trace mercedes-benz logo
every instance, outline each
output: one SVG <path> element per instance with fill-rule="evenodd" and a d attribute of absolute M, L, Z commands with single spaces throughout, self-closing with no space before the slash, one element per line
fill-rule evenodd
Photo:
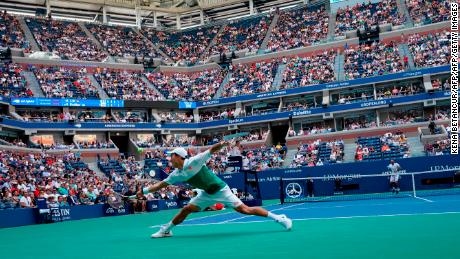
<path fill-rule="evenodd" d="M 296 183 L 290 183 L 286 186 L 285 191 L 286 195 L 290 198 L 297 198 L 302 195 L 303 190 L 300 184 Z"/>

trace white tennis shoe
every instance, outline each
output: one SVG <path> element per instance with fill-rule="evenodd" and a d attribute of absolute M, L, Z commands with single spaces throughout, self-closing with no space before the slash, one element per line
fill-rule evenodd
<path fill-rule="evenodd" d="M 155 233 L 151 235 L 151 238 L 157 238 L 172 237 L 173 235 L 172 231 L 170 230 L 171 231 L 166 231 L 164 227 L 161 227 L 160 230 Z"/>
<path fill-rule="evenodd" d="M 291 230 L 292 226 L 292 220 L 287 217 L 286 215 L 282 214 L 283 215 L 279 215 L 280 219 L 275 221 L 280 224 L 286 228 L 286 230 Z"/>

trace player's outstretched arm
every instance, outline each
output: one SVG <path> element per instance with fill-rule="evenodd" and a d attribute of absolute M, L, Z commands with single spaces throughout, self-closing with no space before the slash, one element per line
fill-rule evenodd
<path fill-rule="evenodd" d="M 143 188 L 140 192 L 144 194 L 145 194 L 158 191 L 159 190 L 168 186 L 169 184 L 164 181 L 161 181 L 156 183 L 152 185 L 151 185 L 148 187 Z"/>
<path fill-rule="evenodd" d="M 217 152 L 224 147 L 229 145 L 231 144 L 227 141 L 222 141 L 218 143 L 213 145 L 209 150 L 211 154 L 213 154 Z"/>

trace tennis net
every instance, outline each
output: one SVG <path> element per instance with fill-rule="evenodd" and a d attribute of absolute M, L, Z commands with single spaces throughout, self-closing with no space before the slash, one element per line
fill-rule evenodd
<path fill-rule="evenodd" d="M 320 177 L 294 178 L 281 178 L 280 183 L 280 197 L 281 203 L 332 201 L 352 200 L 375 199 L 412 197 L 418 197 L 453 194 L 460 194 L 460 171 L 457 169 L 453 170 L 449 170 L 418 172 L 407 173 L 405 172 L 399 172 L 395 174 L 384 174 L 362 175 L 358 174 L 346 175 L 328 175 Z"/>

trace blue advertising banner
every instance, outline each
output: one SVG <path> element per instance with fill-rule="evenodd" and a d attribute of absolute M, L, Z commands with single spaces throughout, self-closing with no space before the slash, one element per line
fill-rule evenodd
<path fill-rule="evenodd" d="M 99 99 L 79 99 L 61 98 L 63 99 L 55 98 L 13 98 L 9 101 L 12 105 L 21 106 L 36 106 L 59 107 L 113 107 L 120 108 L 124 107 L 124 100 L 117 100 L 107 99 L 103 100 Z"/>
<path fill-rule="evenodd" d="M 363 162 L 336 164 L 321 166 L 311 167 L 293 168 L 269 170 L 258 173 L 258 176 L 262 199 L 275 199 L 279 198 L 279 194 L 280 178 L 287 178 L 323 177 L 324 176 L 332 178 L 339 176 L 345 177 L 350 176 L 355 177 L 361 175 L 382 174 L 386 174 L 389 160 L 380 160 L 382 161 Z M 414 172 L 446 170 L 452 170 L 450 169 L 460 170 L 460 156 L 456 155 L 447 155 L 443 156 L 423 157 L 410 158 L 395 160 L 401 165 L 403 172 L 407 173 Z M 244 189 L 244 173 L 233 173 L 235 174 L 219 175 L 232 188 Z M 384 188 L 388 188 L 387 184 L 383 187 L 381 183 L 368 184 L 369 188 Z"/>
<path fill-rule="evenodd" d="M 114 216 L 125 215 L 129 214 L 129 210 L 123 205 L 118 208 L 114 208 L 112 207 L 108 204 L 104 204 L 104 215 L 107 216 Z"/>
<path fill-rule="evenodd" d="M 190 102 L 184 101 L 179 101 L 179 109 L 191 109 L 208 106 L 233 103 L 239 101 L 244 101 L 262 99 L 273 97 L 278 97 L 287 95 L 302 94 L 320 91 L 326 89 L 334 89 L 360 85 L 370 84 L 385 81 L 397 80 L 431 74 L 450 72 L 450 66 L 441 66 L 439 67 L 427 68 L 414 71 L 404 72 L 373 77 L 357 79 L 348 81 L 314 85 L 303 87 L 276 91 L 272 92 L 260 93 L 219 99 L 207 101 Z M 116 100 L 108 99 L 104 100 L 94 99 L 51 98 L 14 98 L 0 97 L 0 102 L 7 102 L 17 106 L 37 106 L 60 107 L 106 107 L 123 108 L 125 105 L 123 100 Z"/>
<path fill-rule="evenodd" d="M 150 212 L 155 211 L 159 211 L 159 200 L 149 200 L 151 201 L 147 201 L 146 208 L 147 211 Z"/>
<path fill-rule="evenodd" d="M 159 210 L 175 209 L 179 208 L 179 204 L 177 200 L 158 200 L 158 206 Z"/>
<path fill-rule="evenodd" d="M 0 102 L 7 103 L 9 103 L 9 99 L 7 97 L 1 96 L 0 97 Z"/>
<path fill-rule="evenodd" d="M 361 85 L 370 84 L 385 81 L 398 80 L 425 75 L 426 74 L 433 74 L 446 72 L 450 72 L 450 65 L 444 66 L 422 69 L 414 71 L 404 72 L 373 77 L 357 79 L 348 81 L 314 85 L 303 87 L 283 90 L 271 92 L 239 96 L 206 101 L 201 101 L 197 102 L 197 107 L 225 104 L 242 101 L 262 99 L 287 95 L 300 94 L 315 92 L 327 89 L 333 89 Z"/>
<path fill-rule="evenodd" d="M 426 68 L 414 71 L 404 72 L 373 77 L 357 79 L 348 81 L 314 85 L 303 87 L 276 91 L 272 92 L 260 93 L 219 99 L 207 101 L 190 102 L 184 101 L 179 101 L 179 109 L 191 109 L 208 106 L 233 103 L 239 101 L 244 101 L 262 99 L 273 97 L 278 97 L 287 95 L 302 94 L 320 91 L 326 89 L 334 89 L 360 85 L 370 84 L 385 81 L 397 80 L 431 74 L 450 72 L 450 65 L 430 68 Z M 7 102 L 17 106 L 37 106 L 60 107 L 106 107 L 123 108 L 125 105 L 124 100 L 116 100 L 108 99 L 104 100 L 94 99 L 53 98 L 13 98 L 9 99 L 5 97 L 0 97 L 0 102 Z"/>
<path fill-rule="evenodd" d="M 58 222 L 71 220 L 71 207 L 69 206 L 60 206 L 56 207 L 50 207 L 50 217 L 52 222 Z"/>
<path fill-rule="evenodd" d="M 158 123 L 99 123 L 95 122 L 89 123 L 74 123 L 60 122 L 56 123 L 44 122 L 27 122 L 3 118 L 2 124 L 15 127 L 24 128 L 49 129 L 102 129 L 180 129 L 192 129 L 216 127 L 235 124 L 270 121 L 280 119 L 286 119 L 291 116 L 298 117 L 331 112 L 345 112 L 350 110 L 374 108 L 379 107 L 387 107 L 391 104 L 401 104 L 411 102 L 421 102 L 425 100 L 442 99 L 450 98 L 450 92 L 436 92 L 431 94 L 425 93 L 409 96 L 371 101 L 365 101 L 348 104 L 332 105 L 325 108 L 321 107 L 304 110 L 280 112 L 262 115 L 250 116 L 232 119 L 194 123 L 166 123 L 162 124 Z"/>
<path fill-rule="evenodd" d="M 195 102 L 190 102 L 180 101 L 179 104 L 179 109 L 192 109 L 197 108 L 197 103 Z"/>
<path fill-rule="evenodd" d="M 13 227 L 26 225 L 37 224 L 36 209 L 32 208 L 23 208 L 21 209 L 13 209 L 15 210 L 7 209 L 0 209 L 0 228 Z"/>

